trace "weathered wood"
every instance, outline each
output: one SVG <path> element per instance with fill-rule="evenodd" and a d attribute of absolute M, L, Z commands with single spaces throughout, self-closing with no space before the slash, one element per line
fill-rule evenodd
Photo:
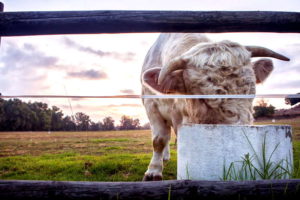
<path fill-rule="evenodd" d="M 258 11 L 244 11 L 240 12 L 230 11 L 154 11 L 65 11 L 53 12 L 8 12 L 0 13 L 0 36 L 20 36 L 31 35 L 66 34 L 108 33 L 122 33 L 145 32 L 300 32 L 300 12 L 280 12 Z"/>
<path fill-rule="evenodd" d="M 68 182 L 46 181 L 0 181 L 0 199 L 7 199 L 11 200 L 20 199 L 24 200 L 29 199 L 50 199 L 54 200 L 59 199 L 65 200 L 72 199 L 120 199 L 149 199 L 153 200 L 158 199 L 168 199 L 169 196 L 171 200 L 180 199 L 254 199 L 256 200 L 261 199 L 265 200 L 272 199 L 300 199 L 300 179 L 293 180 L 243 181 L 228 181 L 224 182 L 220 181 L 190 181 L 186 180 L 180 181 L 136 182 Z"/>
<path fill-rule="evenodd" d="M 1 14 L 4 10 L 4 5 L 1 1 L 0 3 L 0 12 Z M 1 35 L 0 37 L 0 47 L 1 45 Z"/>

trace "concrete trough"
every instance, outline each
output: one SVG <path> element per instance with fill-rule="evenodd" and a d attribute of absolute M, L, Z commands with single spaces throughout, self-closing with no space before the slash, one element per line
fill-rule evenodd
<path fill-rule="evenodd" d="M 271 168 L 279 164 L 284 168 L 291 172 L 293 168 L 293 159 L 292 138 L 291 127 L 287 125 L 263 125 L 255 126 L 233 125 L 218 125 L 188 124 L 182 126 L 178 132 L 178 140 L 177 180 L 185 179 L 198 180 L 227 180 L 230 176 L 232 181 L 237 177 L 236 172 L 242 172 L 243 164 L 242 160 L 248 157 L 256 169 L 261 170 L 264 163 L 272 163 Z M 250 179 L 249 171 L 240 176 L 242 180 Z M 283 179 L 290 178 L 288 174 L 284 174 L 286 175 L 279 177 Z M 256 179 L 263 179 L 257 174 L 255 174 Z M 265 155 L 265 162 L 263 157 Z"/>

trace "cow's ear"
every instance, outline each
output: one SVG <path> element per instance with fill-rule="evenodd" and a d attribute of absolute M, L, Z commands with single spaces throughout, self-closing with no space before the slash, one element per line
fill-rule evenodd
<path fill-rule="evenodd" d="M 258 84 L 264 82 L 268 76 L 269 76 L 273 69 L 273 64 L 272 60 L 268 59 L 261 59 L 259 60 L 254 62 L 253 64 L 253 68 L 255 73 L 256 79 L 256 83 Z"/>
<path fill-rule="evenodd" d="M 156 67 L 156 68 L 149 69 L 143 73 L 142 78 L 143 85 L 147 87 L 151 90 L 156 93 L 164 94 L 179 93 L 185 93 L 185 88 L 183 78 L 183 70 L 178 70 L 174 71 L 166 76 L 160 85 L 158 85 L 158 77 L 161 69 L 160 67 Z"/>

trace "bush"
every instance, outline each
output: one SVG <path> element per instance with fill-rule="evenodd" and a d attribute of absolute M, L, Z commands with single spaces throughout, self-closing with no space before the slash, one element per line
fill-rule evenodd
<path fill-rule="evenodd" d="M 275 107 L 271 105 L 269 105 L 262 99 L 263 100 L 259 101 L 257 106 L 254 106 L 254 118 L 265 117 L 272 117 L 275 112 Z"/>

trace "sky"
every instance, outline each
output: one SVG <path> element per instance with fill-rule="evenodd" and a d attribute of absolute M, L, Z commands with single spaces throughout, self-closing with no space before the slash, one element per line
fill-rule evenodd
<path fill-rule="evenodd" d="M 101 95 L 140 94 L 141 89 L 140 78 L 140 72 L 145 55 L 158 36 L 158 33 L 147 33 L 141 34 L 135 33 L 133 34 L 97 34 L 12 37 L 2 37 L 0 52 L 0 92 L 4 95 Z M 42 0 L 2 0 L 5 6 L 5 11 L 47 11 L 80 10 L 184 10 L 199 11 L 204 10 L 209 11 L 213 10 L 262 11 L 293 11 L 300 12 L 300 0 L 187 0 L 183 1 L 177 0 Z M 268 79 L 262 84 L 257 86 L 257 94 L 291 94 L 300 92 L 300 34 L 256 33 L 235 33 L 213 34 L 206 34 L 212 41 L 231 40 L 244 45 L 256 45 L 268 47 L 290 58 L 290 63 L 273 59 L 275 69 Z M 118 122 L 121 115 L 128 115 L 134 118 L 139 118 L 143 124 L 148 121 L 140 99 L 68 99 L 31 99 L 31 101 L 42 101 L 51 105 L 55 105 L 61 108 L 65 114 L 71 115 L 71 105 L 74 113 L 79 112 L 84 112 L 97 122 L 110 115 Z M 288 108 L 283 99 L 266 99 L 277 108 Z"/>

